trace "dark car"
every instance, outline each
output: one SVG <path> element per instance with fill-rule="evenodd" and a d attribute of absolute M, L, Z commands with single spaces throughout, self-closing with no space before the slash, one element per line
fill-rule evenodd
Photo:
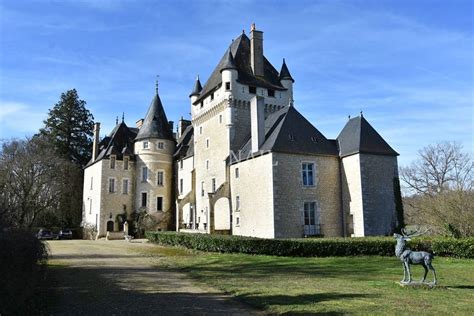
<path fill-rule="evenodd" d="M 59 239 L 72 239 L 72 231 L 69 229 L 63 229 L 62 231 L 61 229 L 57 237 Z"/>
<path fill-rule="evenodd" d="M 48 240 L 53 238 L 53 234 L 51 230 L 45 229 L 40 229 L 38 233 L 37 234 L 37 238 L 41 240 Z"/>

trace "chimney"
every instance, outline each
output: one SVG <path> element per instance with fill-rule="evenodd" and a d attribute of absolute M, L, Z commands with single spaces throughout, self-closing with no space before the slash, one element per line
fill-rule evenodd
<path fill-rule="evenodd" d="M 99 145 L 100 127 L 100 123 L 96 122 L 94 125 L 94 129 L 93 134 L 94 132 L 93 139 L 93 144 L 92 159 L 93 163 L 96 159 L 98 154 L 99 149 Z"/>
<path fill-rule="evenodd" d="M 142 124 L 143 126 L 144 119 L 140 119 L 136 121 L 136 128 L 141 128 Z"/>
<path fill-rule="evenodd" d="M 171 132 L 173 132 L 174 126 L 174 121 L 169 121 L 169 123 L 168 121 Z"/>
<path fill-rule="evenodd" d="M 263 45 L 263 32 L 257 31 L 255 27 L 255 23 L 253 23 L 251 27 L 250 38 L 250 43 L 251 65 L 252 69 L 255 76 L 264 76 L 264 68 Z"/>
<path fill-rule="evenodd" d="M 187 127 L 191 125 L 191 121 L 187 120 L 184 120 L 182 116 L 181 118 L 178 122 L 178 137 L 179 139 L 182 135 L 184 131 Z"/>
<path fill-rule="evenodd" d="M 256 152 L 260 150 L 263 143 L 265 139 L 264 112 L 264 98 L 260 96 L 256 96 L 251 99 L 251 138 L 252 152 Z"/>

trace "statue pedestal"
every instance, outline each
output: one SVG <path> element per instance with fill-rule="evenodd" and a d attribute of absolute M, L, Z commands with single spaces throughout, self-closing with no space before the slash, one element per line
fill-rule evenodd
<path fill-rule="evenodd" d="M 403 287 L 420 288 L 432 288 L 436 287 L 436 284 L 431 283 L 427 282 L 421 282 L 413 281 L 409 283 L 399 282 L 395 282 L 398 284 Z"/>

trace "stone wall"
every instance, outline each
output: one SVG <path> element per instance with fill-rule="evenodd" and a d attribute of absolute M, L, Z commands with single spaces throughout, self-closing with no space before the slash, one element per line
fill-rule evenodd
<path fill-rule="evenodd" d="M 341 199 L 341 194 L 339 164 L 339 158 L 337 157 L 274 153 L 273 156 L 273 173 L 275 213 L 275 238 L 292 238 L 303 237 L 304 233 L 304 222 L 303 211 L 305 202 L 316 202 L 320 213 L 321 233 L 326 237 L 342 236 Z M 303 186 L 302 173 L 302 164 L 305 162 L 310 162 L 315 164 L 315 180 L 313 186 Z"/>
<path fill-rule="evenodd" d="M 342 201 L 345 218 L 345 224 L 346 236 L 361 237 L 365 236 L 364 219 L 362 193 L 361 173 L 360 166 L 360 154 L 356 154 L 346 157 L 344 157 L 341 162 L 342 196 Z"/>
<path fill-rule="evenodd" d="M 265 238 L 275 238 L 274 228 L 273 199 L 273 180 L 272 153 L 264 155 L 235 164 L 230 167 L 230 172 L 232 208 L 233 227 L 233 235 L 251 236 Z M 238 195 L 241 203 L 238 208 L 236 201 Z M 236 179 L 236 169 L 239 169 L 239 177 Z"/>

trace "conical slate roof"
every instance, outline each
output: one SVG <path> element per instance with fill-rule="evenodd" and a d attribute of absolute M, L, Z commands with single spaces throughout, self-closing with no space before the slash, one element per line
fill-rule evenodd
<path fill-rule="evenodd" d="M 392 149 L 362 115 L 357 117 L 356 117 L 349 120 L 337 138 L 339 148 L 340 156 L 343 157 L 358 153 L 375 154 L 379 155 L 396 156 L 400 155 L 396 151 Z"/>
<path fill-rule="evenodd" d="M 172 131 L 170 125 L 168 121 L 161 101 L 157 91 L 151 103 L 146 116 L 142 125 L 135 140 L 136 141 L 143 139 L 150 138 L 154 138 L 174 140 Z"/>
<path fill-rule="evenodd" d="M 189 97 L 195 96 L 199 96 L 200 93 L 202 89 L 202 86 L 199 77 L 199 75 L 196 79 L 194 87 Z"/>
<path fill-rule="evenodd" d="M 282 68 L 281 68 L 279 76 L 280 80 L 286 80 L 284 79 L 291 80 L 293 83 L 294 81 L 294 80 L 291 75 L 286 64 L 285 59 L 283 59 L 283 61 Z"/>
<path fill-rule="evenodd" d="M 224 62 L 220 70 L 220 72 L 230 69 L 237 69 L 237 67 L 235 65 L 234 59 L 230 48 L 229 47 L 227 54 L 226 52 L 226 57 L 224 60 Z"/>

